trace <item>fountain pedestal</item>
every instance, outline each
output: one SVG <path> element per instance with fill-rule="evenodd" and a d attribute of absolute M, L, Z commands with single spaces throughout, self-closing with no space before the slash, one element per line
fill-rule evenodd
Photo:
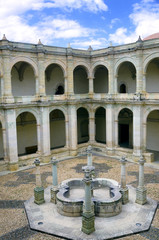
<path fill-rule="evenodd" d="M 57 171 L 57 164 L 58 162 L 54 156 L 51 160 L 52 168 L 53 184 L 52 188 L 50 189 L 51 197 L 51 202 L 55 204 L 57 203 L 56 196 L 59 190 L 58 189 Z"/>
<path fill-rule="evenodd" d="M 82 168 L 84 170 L 85 176 L 83 180 L 85 184 L 85 198 L 83 206 L 82 224 L 82 229 L 81 229 L 84 233 L 89 234 L 90 234 L 95 231 L 95 227 L 94 224 L 95 220 L 94 207 L 94 203 L 92 202 L 91 195 L 92 195 L 91 192 L 92 173 L 92 172 L 94 169 L 94 167 L 92 166 L 87 166 Z"/>
<path fill-rule="evenodd" d="M 41 180 L 40 167 L 40 162 L 38 158 L 36 159 L 35 159 L 34 163 L 36 167 L 36 187 L 34 189 L 34 203 L 38 204 L 39 205 L 45 202 L 44 197 L 44 187 L 43 189 Z"/>
<path fill-rule="evenodd" d="M 143 205 L 144 204 L 147 202 L 147 190 L 144 186 L 144 164 L 145 162 L 142 156 L 141 157 L 139 161 L 139 184 L 136 190 L 136 203 Z"/>
<path fill-rule="evenodd" d="M 129 191 L 127 186 L 126 185 L 126 167 L 125 165 L 127 161 L 125 158 L 126 157 L 122 157 L 120 161 L 121 163 L 121 182 L 120 191 L 122 195 L 122 204 L 124 204 L 128 203 L 129 199 Z"/>

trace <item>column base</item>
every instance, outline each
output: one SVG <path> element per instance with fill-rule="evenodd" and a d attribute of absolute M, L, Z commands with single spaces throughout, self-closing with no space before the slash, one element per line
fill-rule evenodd
<path fill-rule="evenodd" d="M 34 203 L 38 204 L 39 205 L 45 202 L 44 197 L 44 188 L 42 187 L 37 187 L 35 188 L 34 189 Z"/>
<path fill-rule="evenodd" d="M 147 201 L 147 196 L 146 198 L 147 194 L 147 189 L 145 187 L 141 188 L 138 187 L 136 190 L 136 201 L 135 202 L 141 205 L 144 205 Z"/>
<path fill-rule="evenodd" d="M 120 188 L 120 192 L 122 195 L 122 203 L 123 205 L 128 203 L 129 201 L 129 191 L 128 187 L 124 188 Z"/>
<path fill-rule="evenodd" d="M 77 154 L 77 149 L 70 149 L 70 156 L 76 156 Z"/>
<path fill-rule="evenodd" d="M 54 187 L 50 189 L 51 198 L 50 201 L 55 204 L 57 203 L 56 196 L 58 192 L 59 191 L 57 187 Z"/>
<path fill-rule="evenodd" d="M 8 166 L 8 170 L 11 171 L 15 171 L 19 169 L 19 165 L 16 161 L 16 163 L 9 163 Z"/>
<path fill-rule="evenodd" d="M 95 231 L 95 218 L 94 213 L 85 213 L 87 212 L 83 213 L 82 220 L 82 230 L 81 228 L 82 232 L 83 232 L 87 234 L 90 234 Z"/>

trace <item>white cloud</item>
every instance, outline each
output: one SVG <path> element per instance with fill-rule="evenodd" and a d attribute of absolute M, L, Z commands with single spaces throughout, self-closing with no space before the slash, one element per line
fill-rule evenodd
<path fill-rule="evenodd" d="M 21 17 L 17 16 L 11 16 L 6 19 L 0 19 L 0 32 L 1 36 L 5 33 L 8 40 L 14 41 L 18 41 L 36 43 L 38 42 L 38 39 L 42 39 L 41 40 L 43 44 L 48 44 L 52 43 L 54 39 L 60 39 L 60 38 L 64 39 L 82 37 L 87 37 L 91 34 L 92 35 L 94 34 L 94 30 L 87 28 L 82 27 L 78 22 L 72 20 L 64 19 L 54 19 L 50 17 L 49 19 L 47 18 L 43 19 L 43 21 L 39 23 L 34 26 L 30 26 L 26 23 L 28 22 L 23 21 Z"/>
<path fill-rule="evenodd" d="M 86 1 L 82 0 L 76 2 L 76 5 L 74 0 L 59 1 L 31 0 L 20 1 L 18 0 L 10 0 L 1 0 L 2 6 L 0 9 L 0 36 L 6 33 L 6 37 L 11 41 L 16 41 L 37 43 L 40 38 L 43 44 L 53 44 L 55 39 L 63 39 L 83 37 L 87 37 L 94 34 L 95 30 L 81 26 L 78 22 L 73 20 L 61 18 L 55 16 L 45 17 L 42 11 L 41 18 L 37 22 L 30 26 L 29 21 L 32 16 L 29 12 L 31 10 L 39 11 L 46 7 L 55 7 L 55 3 L 62 7 L 63 6 L 59 4 L 69 5 L 66 7 L 77 7 L 75 6 L 82 7 L 84 3 L 86 5 L 90 2 L 94 2 L 94 7 L 98 7 L 102 6 L 103 1 L 99 0 L 90 0 Z"/>
<path fill-rule="evenodd" d="M 108 43 L 106 39 L 104 38 L 98 38 L 96 39 L 92 39 L 84 40 L 80 39 L 82 40 L 76 40 L 72 42 L 71 41 L 71 46 L 75 48 L 88 49 L 90 45 L 93 49 L 97 49 L 106 48 L 108 45 Z"/>
<path fill-rule="evenodd" d="M 119 44 L 135 42 L 138 39 L 139 35 L 143 38 L 154 33 L 159 32 L 159 4 L 158 4 L 153 0 L 144 0 L 139 3 L 133 5 L 133 11 L 129 16 L 129 17 L 134 28 L 134 31 L 130 31 L 130 30 L 123 27 L 120 28 L 115 31 L 115 33 L 109 35 L 109 40 Z"/>
<path fill-rule="evenodd" d="M 95 12 L 100 11 L 107 11 L 108 7 L 107 6 L 104 2 L 104 0 L 52 0 L 52 7 L 61 8 L 72 9 L 76 9 L 83 8 L 87 10 Z"/>

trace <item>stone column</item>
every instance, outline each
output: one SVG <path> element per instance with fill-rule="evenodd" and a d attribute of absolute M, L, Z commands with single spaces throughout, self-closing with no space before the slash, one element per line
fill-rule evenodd
<path fill-rule="evenodd" d="M 39 84 L 38 89 L 37 95 L 39 95 L 41 97 L 46 95 L 45 88 L 45 76 L 44 61 L 44 53 L 41 52 L 41 54 L 39 51 L 38 56 L 38 78 L 37 80 Z"/>
<path fill-rule="evenodd" d="M 108 56 L 109 60 L 109 64 L 108 75 L 108 84 L 109 88 L 108 92 L 109 94 L 113 94 L 115 93 L 114 80 L 114 60 L 113 55 L 110 55 Z M 111 51 L 113 51 L 113 49 L 111 48 L 108 49 Z"/>
<path fill-rule="evenodd" d="M 89 79 L 89 97 L 92 98 L 93 98 L 94 91 L 93 80 L 95 78 L 92 77 L 87 78 Z"/>
<path fill-rule="evenodd" d="M 17 143 L 17 139 L 16 122 L 16 118 L 15 109 L 7 109 L 9 110 L 5 110 L 6 129 L 7 147 L 7 155 L 9 163 L 9 170 L 13 171 L 17 170 L 19 166 L 18 163 L 18 158 Z"/>
<path fill-rule="evenodd" d="M 89 145 L 87 149 L 87 166 L 92 166 L 92 147 Z"/>
<path fill-rule="evenodd" d="M 126 157 L 122 157 L 120 161 L 121 163 L 121 180 L 120 191 L 122 195 L 122 204 L 124 204 L 128 203 L 129 199 L 129 194 L 128 187 L 126 185 L 126 167 L 125 165 L 127 161 L 125 158 Z"/>
<path fill-rule="evenodd" d="M 146 73 L 143 73 L 143 93 L 147 92 L 146 91 Z"/>
<path fill-rule="evenodd" d="M 46 156 L 50 155 L 50 131 L 49 114 L 49 107 L 40 107 L 40 118 L 41 122 L 40 127 L 40 139 L 41 149 L 42 155 Z"/>
<path fill-rule="evenodd" d="M 58 189 L 58 185 L 57 170 L 57 164 L 58 162 L 55 157 L 52 157 L 51 159 L 52 169 L 53 185 L 51 189 L 50 188 L 51 198 L 51 203 L 52 201 L 55 205 L 57 203 L 56 200 L 56 195 L 59 190 Z"/>
<path fill-rule="evenodd" d="M 70 147 L 69 145 L 70 149 L 70 155 L 75 156 L 77 153 L 77 117 L 76 106 L 74 105 L 70 105 L 68 106 L 69 118 L 69 141 Z"/>
<path fill-rule="evenodd" d="M 143 148 L 143 136 L 142 121 L 142 117 L 143 115 L 142 111 L 142 107 L 141 105 L 137 105 L 133 107 L 133 157 L 136 162 L 137 160 L 140 156 L 141 156 Z"/>
<path fill-rule="evenodd" d="M 69 146 L 69 124 L 68 120 L 65 120 L 65 126 L 66 140 L 66 145 L 65 145 L 67 149 Z"/>
<path fill-rule="evenodd" d="M 64 93 L 67 97 L 68 93 L 68 81 L 67 76 L 64 76 Z"/>
<path fill-rule="evenodd" d="M 40 124 L 35 125 L 37 126 L 37 151 L 39 155 L 41 152 L 41 141 L 40 132 L 41 128 L 40 130 L 41 127 Z"/>
<path fill-rule="evenodd" d="M 90 234 L 95 231 L 95 220 L 94 207 L 94 203 L 92 201 L 91 189 L 92 175 L 92 171 L 94 171 L 94 167 L 92 166 L 88 166 L 81 168 L 84 170 L 85 176 L 83 180 L 85 184 L 85 198 L 83 206 L 82 224 L 82 229 L 81 229 L 84 233 L 89 234 Z"/>
<path fill-rule="evenodd" d="M 68 53 L 67 58 L 67 78 L 68 82 L 66 83 L 68 83 L 67 88 L 68 86 L 68 93 L 69 95 L 73 95 L 74 93 L 74 88 L 73 84 L 74 86 L 73 79 L 73 67 L 74 69 L 73 60 L 72 53 L 72 49 L 73 48 L 69 47 L 67 49 L 67 55 Z"/>
<path fill-rule="evenodd" d="M 36 187 L 34 189 L 34 203 L 38 204 L 39 205 L 45 202 L 44 197 L 44 187 L 43 189 L 41 180 L 40 167 L 40 162 L 38 158 L 36 159 L 35 159 L 34 163 L 36 167 Z"/>
<path fill-rule="evenodd" d="M 144 161 L 143 156 L 141 156 L 139 162 L 139 184 L 136 190 L 136 203 L 143 205 L 144 204 L 147 202 L 147 196 L 146 198 L 147 191 L 144 185 L 144 167 L 145 159 Z"/>
<path fill-rule="evenodd" d="M 94 112 L 92 112 L 90 113 L 89 122 L 89 140 L 90 144 L 93 144 L 95 140 L 95 123 Z"/>
<path fill-rule="evenodd" d="M 117 94 L 118 92 L 118 75 L 115 75 L 114 80 L 114 93 Z"/>
<path fill-rule="evenodd" d="M 2 128 L 3 142 L 4 158 L 4 160 L 7 160 L 7 142 L 6 139 L 7 141 L 6 136 L 6 129 Z"/>
<path fill-rule="evenodd" d="M 137 62 L 136 60 L 137 66 L 136 81 L 136 92 L 138 93 L 142 93 L 143 91 L 143 57 L 142 50 L 138 50 L 136 54 L 137 58 Z"/>
<path fill-rule="evenodd" d="M 114 130 L 115 126 L 114 121 L 114 109 L 112 104 L 108 104 L 107 106 L 106 113 L 106 140 L 107 150 L 107 154 L 108 154 L 112 155 L 114 150 L 115 140 L 115 134 Z"/>
<path fill-rule="evenodd" d="M 13 96 L 12 95 L 11 78 L 10 60 L 10 52 L 7 50 L 3 50 L 2 52 L 3 56 L 2 54 L 3 66 L 3 83 L 4 89 L 3 96 L 4 100 L 6 103 L 10 103 L 14 102 Z"/>

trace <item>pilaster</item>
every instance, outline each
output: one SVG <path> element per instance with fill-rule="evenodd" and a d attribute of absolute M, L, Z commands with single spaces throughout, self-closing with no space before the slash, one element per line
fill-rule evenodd
<path fill-rule="evenodd" d="M 133 110 L 133 115 L 134 113 L 133 118 L 133 150 L 134 160 L 136 160 L 141 156 L 143 149 L 143 137 L 142 120 L 142 106 L 140 105 L 134 105 Z"/>
<path fill-rule="evenodd" d="M 40 107 L 40 116 L 41 120 L 40 129 L 40 139 L 41 151 L 42 155 L 46 156 L 50 155 L 50 132 L 49 115 L 49 108 L 47 107 Z"/>
<path fill-rule="evenodd" d="M 4 86 L 3 90 L 2 95 L 4 99 L 5 102 L 8 103 L 12 103 L 14 101 L 13 98 L 12 94 L 11 77 L 10 60 L 10 51 L 8 50 L 4 50 L 2 51 L 3 67 L 3 88 Z"/>
<path fill-rule="evenodd" d="M 113 106 L 112 104 L 108 104 L 106 110 L 106 142 L 108 154 L 109 154 L 109 151 L 111 155 L 113 153 L 115 142 L 115 136 L 114 127 L 115 129 L 114 122 L 114 111 Z"/>
<path fill-rule="evenodd" d="M 45 76 L 44 61 L 44 53 L 38 53 L 38 78 L 37 80 L 39 84 L 38 83 L 37 95 L 39 95 L 41 97 L 46 95 L 45 88 Z"/>
<path fill-rule="evenodd" d="M 76 106 L 74 105 L 70 105 L 68 106 L 69 120 L 69 141 L 70 153 L 73 157 L 74 156 L 77 154 L 77 115 Z"/>
<path fill-rule="evenodd" d="M 6 126 L 7 145 L 7 153 L 9 164 L 9 170 L 13 171 L 18 169 L 18 158 L 17 143 L 17 139 L 16 122 L 16 118 L 15 109 L 7 109 L 9 110 L 5 110 Z"/>
<path fill-rule="evenodd" d="M 74 86 L 73 79 L 73 59 L 72 52 L 72 48 L 69 47 L 67 50 L 67 55 L 68 53 L 67 58 L 67 77 L 68 83 L 67 88 L 68 88 L 67 90 L 69 95 L 73 95 L 74 93 L 74 88 L 73 84 Z"/>

